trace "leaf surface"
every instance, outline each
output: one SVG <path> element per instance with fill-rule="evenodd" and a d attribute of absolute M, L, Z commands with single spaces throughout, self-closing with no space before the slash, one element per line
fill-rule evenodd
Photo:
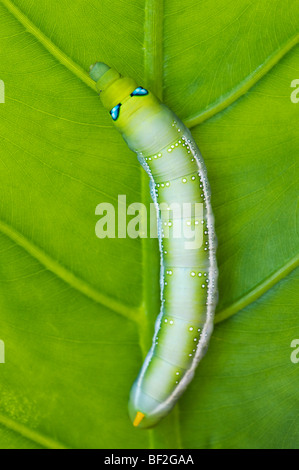
<path fill-rule="evenodd" d="M 0 78 L 5 84 L 5 104 L 0 104 L 0 256 L 0 338 L 5 342 L 6 364 L 0 364 L 0 448 L 251 448 L 298 448 L 298 364 L 291 363 L 291 340 L 299 337 L 297 304 L 298 228 L 298 105 L 291 102 L 291 82 L 299 76 L 298 3 L 260 0 L 220 1 L 119 0 L 58 2 L 23 0 L 0 0 Z M 117 207 L 118 195 L 126 195 L 127 206 L 133 202 L 150 203 L 148 181 L 138 162 L 113 127 L 106 111 L 102 108 L 87 70 L 96 60 L 104 61 L 150 88 L 189 125 L 207 164 L 218 238 L 219 298 L 215 329 L 208 354 L 199 366 L 195 379 L 172 413 L 156 428 L 143 432 L 132 428 L 127 415 L 128 394 L 150 343 L 159 306 L 159 256 L 157 239 L 98 239 L 95 235 L 95 207 L 103 201 Z"/>

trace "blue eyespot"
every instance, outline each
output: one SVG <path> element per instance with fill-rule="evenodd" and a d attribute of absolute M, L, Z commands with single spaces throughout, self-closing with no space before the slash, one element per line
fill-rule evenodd
<path fill-rule="evenodd" d="M 141 87 L 139 87 L 135 89 L 131 94 L 131 96 L 144 96 L 148 94 L 149 92 L 145 89 Z"/>
<path fill-rule="evenodd" d="M 112 110 L 110 112 L 111 115 L 113 120 L 116 121 L 118 118 L 119 117 L 121 104 L 119 104 L 112 108 Z"/>

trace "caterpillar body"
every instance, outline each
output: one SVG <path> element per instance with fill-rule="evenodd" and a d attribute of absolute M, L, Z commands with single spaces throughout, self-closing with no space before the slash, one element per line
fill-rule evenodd
<path fill-rule="evenodd" d="M 205 164 L 198 148 L 190 132 L 173 112 L 163 104 L 150 92 L 139 86 L 132 78 L 123 77 L 115 70 L 102 63 L 96 63 L 90 70 L 91 78 L 95 81 L 103 105 L 109 110 L 115 126 L 122 135 L 131 150 L 136 153 L 141 164 L 150 177 L 151 195 L 156 204 L 161 264 L 160 284 L 161 292 L 161 309 L 156 321 L 152 346 L 132 387 L 129 402 L 129 414 L 134 425 L 143 428 L 152 427 L 167 415 L 192 379 L 197 365 L 205 353 L 213 328 L 214 313 L 217 302 L 217 284 L 218 272 L 216 260 L 216 237 L 214 227 L 214 220 L 210 200 L 210 191 Z M 195 231 L 200 229 L 202 236 L 200 244 L 190 245 L 190 234 L 180 231 L 180 236 L 172 237 L 170 233 L 175 224 L 181 228 L 187 225 Z M 186 203 L 200 206 L 202 210 L 198 213 L 192 209 L 187 215 L 169 209 L 175 205 L 179 208 Z"/>

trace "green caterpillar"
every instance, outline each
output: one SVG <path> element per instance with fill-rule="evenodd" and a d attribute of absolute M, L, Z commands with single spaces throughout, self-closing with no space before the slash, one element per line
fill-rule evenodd
<path fill-rule="evenodd" d="M 217 302 L 217 288 L 216 237 L 214 227 L 214 220 L 210 200 L 210 190 L 205 166 L 200 152 L 189 131 L 173 112 L 158 100 L 152 93 L 137 85 L 134 80 L 122 76 L 115 70 L 102 63 L 98 63 L 91 67 L 90 75 L 95 82 L 104 106 L 109 110 L 115 126 L 122 135 L 131 150 L 136 153 L 141 164 L 148 174 L 151 182 L 151 193 L 157 208 L 159 241 L 161 258 L 161 309 L 156 321 L 153 343 L 130 393 L 129 413 L 134 425 L 144 429 L 153 426 L 167 415 L 192 379 L 197 365 L 205 353 L 213 328 L 214 313 Z M 196 233 L 201 230 L 200 244 L 190 244 L 190 233 L 184 231 L 178 236 L 171 232 L 176 226 L 185 229 L 189 227 Z M 200 212 L 192 210 L 187 216 L 170 208 L 179 207 L 185 204 L 202 207 Z"/>

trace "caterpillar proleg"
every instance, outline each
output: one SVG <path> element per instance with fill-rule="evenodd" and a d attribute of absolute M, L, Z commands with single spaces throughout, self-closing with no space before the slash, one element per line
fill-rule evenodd
<path fill-rule="evenodd" d="M 151 182 L 151 193 L 157 209 L 159 242 L 161 262 L 160 284 L 161 290 L 161 309 L 156 321 L 152 346 L 132 387 L 129 402 L 129 413 L 134 425 L 140 428 L 148 428 L 158 423 L 160 419 L 167 415 L 192 379 L 197 365 L 205 353 L 213 328 L 214 313 L 217 302 L 217 283 L 218 273 L 216 259 L 216 239 L 213 216 L 210 199 L 210 189 L 204 162 L 199 150 L 190 132 L 174 113 L 157 99 L 151 92 L 141 87 L 133 80 L 122 76 L 115 70 L 102 63 L 98 63 L 91 67 L 90 75 L 95 82 L 103 105 L 110 113 L 116 128 L 122 135 L 131 150 L 137 154 L 139 161 L 148 174 Z M 192 205 L 188 214 L 173 209 L 173 207 L 180 208 L 186 204 Z M 199 236 L 196 244 L 190 241 L 190 229 Z M 174 227 L 180 227 L 179 236 L 175 236 Z"/>

